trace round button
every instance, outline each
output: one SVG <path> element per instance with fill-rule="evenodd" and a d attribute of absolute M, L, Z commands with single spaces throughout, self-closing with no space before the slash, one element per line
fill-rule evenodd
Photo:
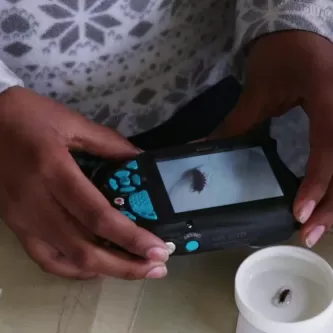
<path fill-rule="evenodd" d="M 193 252 L 199 249 L 199 245 L 200 246 L 198 241 L 193 240 L 188 242 L 187 242 L 185 246 L 186 250 L 189 252 Z"/>
<path fill-rule="evenodd" d="M 125 202 L 124 198 L 120 197 L 114 199 L 114 204 L 118 206 L 121 206 L 125 204 Z"/>

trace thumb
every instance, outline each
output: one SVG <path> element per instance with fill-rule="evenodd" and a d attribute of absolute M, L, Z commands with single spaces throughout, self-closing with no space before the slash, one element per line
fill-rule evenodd
<path fill-rule="evenodd" d="M 331 181 L 333 172 L 331 167 L 333 163 L 333 155 L 330 150 L 324 149 L 321 147 L 314 147 L 311 151 L 308 162 L 306 175 L 301 185 L 294 203 L 294 214 L 299 223 L 306 224 L 302 231 L 303 235 L 307 234 L 314 226 L 317 222 L 317 220 L 311 218 L 316 207 L 319 206 L 319 210 L 326 207 L 320 208 L 320 204 L 328 189 Z"/>
<path fill-rule="evenodd" d="M 221 124 L 209 135 L 208 139 L 214 139 L 232 137 L 243 135 L 252 130 L 258 124 L 264 121 L 266 117 L 263 111 L 265 106 L 263 99 L 258 93 L 246 89 L 241 95 L 238 103 L 231 113 L 227 116 Z"/>
<path fill-rule="evenodd" d="M 97 156 L 107 158 L 122 159 L 131 158 L 139 154 L 141 150 L 130 143 L 129 141 L 114 130 L 102 125 L 96 123 L 77 113 L 75 118 L 74 116 L 74 123 L 70 128 L 71 132 L 68 136 L 69 140 L 68 147 L 74 149 L 87 152 Z"/>
<path fill-rule="evenodd" d="M 329 125 L 331 124 L 329 115 L 331 112 L 331 108 L 326 111 L 324 107 L 314 107 L 311 113 L 305 108 L 309 115 L 314 114 L 314 118 L 310 116 L 310 151 L 305 176 L 300 187 L 294 203 L 294 212 L 297 219 L 302 223 L 307 224 L 305 228 L 311 227 L 311 223 L 307 223 L 316 207 L 316 206 L 320 204 L 325 197 L 329 197 L 331 199 L 327 192 L 331 192 L 333 173 L 332 164 L 333 166 L 333 154 L 331 146 L 333 135 Z M 316 111 L 321 109 L 324 113 L 318 117 L 318 113 Z"/>

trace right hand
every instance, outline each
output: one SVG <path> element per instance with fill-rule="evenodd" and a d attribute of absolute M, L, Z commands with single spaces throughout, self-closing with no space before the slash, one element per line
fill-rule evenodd
<path fill-rule="evenodd" d="M 161 278 L 166 275 L 167 248 L 163 241 L 147 231 L 137 226 L 110 205 L 104 197 L 83 174 L 68 150 L 82 150 L 104 158 L 123 159 L 131 158 L 138 154 L 138 149 L 113 130 L 94 123 L 54 101 L 23 88 L 12 87 L 0 95 L 0 216 L 16 235 L 27 252 L 45 271 L 63 277 L 84 279 L 104 275 L 127 279 Z M 106 250 L 95 245 L 93 241 L 95 234 L 111 241 L 127 251 Z"/>

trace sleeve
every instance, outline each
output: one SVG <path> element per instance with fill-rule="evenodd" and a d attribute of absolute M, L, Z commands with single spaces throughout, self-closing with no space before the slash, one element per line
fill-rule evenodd
<path fill-rule="evenodd" d="M 236 27 L 233 54 L 234 52 L 235 65 L 244 64 L 245 52 L 246 46 L 253 40 L 265 34 L 282 31 L 293 30 L 301 30 L 316 33 L 332 41 L 333 41 L 333 0 L 238 0 L 236 7 Z M 233 68 L 237 68 L 236 76 L 243 82 L 243 70 L 242 65 Z"/>
<path fill-rule="evenodd" d="M 19 86 L 24 87 L 24 84 L 22 80 L 13 73 L 0 59 L 0 93 L 2 93 L 8 89 L 14 86 Z"/>

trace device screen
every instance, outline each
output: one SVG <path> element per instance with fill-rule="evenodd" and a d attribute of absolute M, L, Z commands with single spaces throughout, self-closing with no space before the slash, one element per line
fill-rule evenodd
<path fill-rule="evenodd" d="M 175 213 L 180 213 L 234 204 L 284 196 L 277 180 L 261 147 L 250 148 L 182 158 L 170 160 L 157 161 L 157 166 Z"/>

